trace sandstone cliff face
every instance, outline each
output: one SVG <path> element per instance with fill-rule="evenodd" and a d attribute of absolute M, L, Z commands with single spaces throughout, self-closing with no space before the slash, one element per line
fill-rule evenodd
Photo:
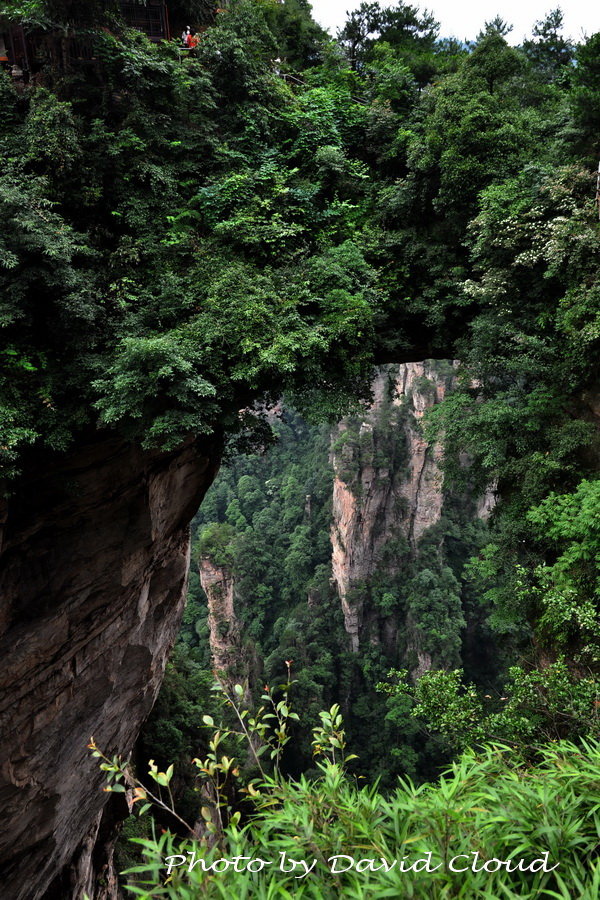
<path fill-rule="evenodd" d="M 106 753 L 128 755 L 160 686 L 166 658 L 177 631 L 183 607 L 189 555 L 188 523 L 214 476 L 220 447 L 191 443 L 175 454 L 152 454 L 109 438 L 73 452 L 49 469 L 28 472 L 3 514 L 0 586 L 0 806 L 4 815 L 0 840 L 0 868 L 3 900 L 37 900 L 41 897 L 82 900 L 85 891 L 94 900 L 117 896 L 111 865 L 110 836 L 121 811 L 115 808 L 119 795 L 102 794 L 103 775 L 86 747 L 91 735 Z"/>
<path fill-rule="evenodd" d="M 233 685 L 239 683 L 245 688 L 246 701 L 249 702 L 249 669 L 245 653 L 242 646 L 242 626 L 236 614 L 234 602 L 234 577 L 229 567 L 218 565 L 208 557 L 201 557 L 199 561 L 199 572 L 201 585 L 207 597 L 208 611 L 209 638 L 213 667 L 222 679 L 229 691 L 233 691 Z"/>
<path fill-rule="evenodd" d="M 373 401 L 359 424 L 343 421 L 334 436 L 332 458 L 335 475 L 333 493 L 332 560 L 333 577 L 343 608 L 345 624 L 353 652 L 357 652 L 362 634 L 391 648 L 395 640 L 396 623 L 384 617 L 365 614 L 370 580 L 375 573 L 397 574 L 407 556 L 414 553 L 419 540 L 427 529 L 439 520 L 443 504 L 442 477 L 439 467 L 439 447 L 429 447 L 423 438 L 418 426 L 426 409 L 443 399 L 450 374 L 442 377 L 436 368 L 427 363 L 407 363 L 380 368 L 373 384 Z M 423 659 L 423 665 L 430 665 L 431 661 Z"/>

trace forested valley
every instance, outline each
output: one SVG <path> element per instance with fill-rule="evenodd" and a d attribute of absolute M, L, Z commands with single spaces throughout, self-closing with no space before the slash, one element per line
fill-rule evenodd
<path fill-rule="evenodd" d="M 138 3 L 26 0 L 1 3 L 0 142 L 0 478 L 0 654 L 0 796 L 8 823 L 0 843 L 1 895 L 9 900 L 118 900 L 127 896 L 191 898 L 595 898 L 600 894 L 600 180 L 600 33 L 575 42 L 563 34 L 561 10 L 550 10 L 519 46 L 500 15 L 467 43 L 442 33 L 432 14 L 408 4 L 361 3 L 334 38 L 315 22 L 308 0 L 184 0 Z"/>

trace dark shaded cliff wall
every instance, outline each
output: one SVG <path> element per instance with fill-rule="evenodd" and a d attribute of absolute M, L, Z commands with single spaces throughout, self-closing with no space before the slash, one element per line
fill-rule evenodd
<path fill-rule="evenodd" d="M 0 877 L 2 900 L 37 900 L 42 897 L 80 900 L 86 891 L 91 898 L 110 897 L 110 815 L 101 820 L 108 795 L 102 793 L 103 776 L 86 746 L 91 735 L 106 754 L 128 754 L 154 701 L 183 608 L 189 556 L 188 524 L 217 470 L 221 447 L 190 443 L 175 454 L 152 454 L 108 438 L 75 451 L 51 468 L 29 471 L 3 512 L 0 563 L 0 804 L 4 821 L 0 836 Z M 108 887 L 99 889 L 94 881 L 101 868 Z"/>

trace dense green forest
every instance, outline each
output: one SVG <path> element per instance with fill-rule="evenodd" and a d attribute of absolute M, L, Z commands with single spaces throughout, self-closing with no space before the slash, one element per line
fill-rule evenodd
<path fill-rule="evenodd" d="M 484 545 L 488 529 L 465 494 L 458 497 L 447 490 L 441 515 L 420 536 L 414 551 L 409 544 L 406 511 L 397 507 L 390 511 L 393 523 L 374 516 L 372 531 L 382 530 L 381 547 L 361 579 L 352 579 L 350 604 L 361 604 L 360 648 L 353 654 L 345 626 L 338 592 L 332 581 L 332 500 L 335 458 L 338 478 L 350 484 L 367 464 L 375 464 L 383 485 L 397 473 L 401 484 L 405 478 L 411 449 L 404 425 L 412 415 L 405 397 L 402 405 L 381 404 L 367 442 L 361 432 L 361 415 L 346 417 L 343 431 L 332 434 L 328 425 L 309 425 L 291 409 L 273 423 L 278 442 L 260 454 L 234 456 L 224 466 L 193 523 L 193 557 L 188 604 L 176 654 L 163 693 L 142 738 L 145 755 L 167 763 L 174 744 L 162 730 L 177 727 L 177 746 L 189 760 L 200 738 L 195 715 L 174 719 L 171 712 L 182 674 L 192 672 L 212 683 L 211 668 L 221 666 L 211 658 L 207 602 L 198 577 L 203 563 L 231 576 L 235 620 L 239 620 L 243 639 L 233 636 L 234 624 L 224 615 L 211 626 L 231 648 L 232 664 L 224 667 L 229 680 L 249 683 L 250 693 L 258 697 L 262 683 L 276 683 L 286 672 L 286 661 L 292 661 L 294 703 L 309 720 L 317 720 L 319 711 L 339 702 L 344 712 L 351 750 L 360 755 L 360 775 L 390 784 L 397 774 L 423 775 L 448 757 L 445 745 L 409 718 L 409 698 L 375 691 L 392 667 L 417 665 L 406 642 L 406 629 L 419 632 L 420 646 L 437 667 L 459 666 L 464 657 L 468 674 L 492 691 L 498 666 L 486 621 L 486 605 L 477 601 L 463 571 L 468 558 Z M 286 765 L 296 773 L 312 768 L 309 734 L 296 729 L 293 751 L 286 752 Z M 434 387 L 431 381 L 422 376 L 421 391 Z M 192 703 L 197 689 L 195 680 L 187 699 Z M 353 489 L 357 495 L 364 488 L 359 482 Z"/>
<path fill-rule="evenodd" d="M 130 790 L 144 814 L 127 819 L 119 860 L 136 868 L 127 888 L 140 896 L 384 897 L 594 897 L 598 895 L 600 658 L 599 235 L 596 172 L 600 150 L 600 33 L 575 44 L 563 37 L 561 11 L 551 11 L 520 47 L 508 44 L 509 26 L 498 16 L 467 44 L 441 35 L 433 16 L 407 4 L 361 3 L 334 40 L 313 21 L 307 0 L 234 0 L 217 12 L 209 2 L 173 2 L 172 15 L 202 30 L 197 48 L 183 55 L 177 41 L 155 43 L 123 24 L 117 3 L 52 1 L 0 4 L 0 25 L 48 35 L 45 49 L 23 83 L 1 72 L 0 199 L 7 228 L 0 230 L 0 452 L 7 495 L 24 470 L 66 451 L 83 435 L 114 433 L 150 449 L 173 450 L 195 436 L 226 447 L 222 469 L 194 520 L 188 605 L 161 694 L 136 747 L 132 768 L 92 744 L 115 793 Z M 196 853 L 206 860 L 279 856 L 325 861 L 336 854 L 392 860 L 409 851 L 445 863 L 441 873 L 307 877 L 301 887 L 275 869 L 236 876 L 178 865 L 169 881 L 162 859 Z M 446 870 L 449 857 L 474 851 L 489 860 L 549 858 L 559 871 L 475 871 L 458 880 Z M 372 551 L 369 564 L 340 588 L 339 557 L 350 557 L 349 533 L 340 533 L 344 502 L 354 513 Z M 85 68 L 51 43 L 59 32 L 68 43 L 73 23 L 94 51 Z M 401 366 L 429 360 L 406 389 L 400 389 Z M 417 452 L 430 481 L 411 492 Z M 222 611 L 209 611 L 211 578 Z M 227 669 L 215 665 L 215 651 L 230 655 Z"/>

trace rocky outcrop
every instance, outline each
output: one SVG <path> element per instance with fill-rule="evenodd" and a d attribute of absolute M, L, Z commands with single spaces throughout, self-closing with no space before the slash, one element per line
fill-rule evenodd
<path fill-rule="evenodd" d="M 497 483 L 495 482 L 488 486 L 481 496 L 477 499 L 476 508 L 476 517 L 484 521 L 488 521 L 497 503 Z"/>
<path fill-rule="evenodd" d="M 452 375 L 451 364 L 445 364 L 446 372 L 441 376 L 438 365 L 423 362 L 381 367 L 373 383 L 373 401 L 360 420 L 343 420 L 333 438 L 332 460 L 334 469 L 332 551 L 333 578 L 342 606 L 346 628 L 353 651 L 357 653 L 362 632 L 368 632 L 371 640 L 382 640 L 384 644 L 393 645 L 395 628 L 392 621 L 378 621 L 378 633 L 365 622 L 365 602 L 368 598 L 370 581 L 375 573 L 397 574 L 406 559 L 415 549 L 425 531 L 439 520 L 443 504 L 442 477 L 439 467 L 440 448 L 427 446 L 418 424 L 427 409 L 443 398 Z"/>
<path fill-rule="evenodd" d="M 236 614 L 234 602 L 234 579 L 230 567 L 218 565 L 208 556 L 201 556 L 199 560 L 199 573 L 201 585 L 207 597 L 208 611 L 209 640 L 213 667 L 231 693 L 234 684 L 239 683 L 244 687 L 246 702 L 250 701 L 249 683 L 250 677 L 247 656 L 242 647 L 242 626 Z"/>
<path fill-rule="evenodd" d="M 221 447 L 191 442 L 175 453 L 147 453 L 136 447 L 108 438 L 81 447 L 44 468 L 31 465 L 4 511 L 2 529 L 0 631 L 0 799 L 4 822 L 0 836 L 0 866 L 3 900 L 82 900 L 85 891 L 95 900 L 116 896 L 111 861 L 111 837 L 121 813 L 115 806 L 119 796 L 102 793 L 103 776 L 86 746 L 91 735 L 107 754 L 128 754 L 154 701 L 183 608 L 189 556 L 188 523 L 215 474 Z"/>

